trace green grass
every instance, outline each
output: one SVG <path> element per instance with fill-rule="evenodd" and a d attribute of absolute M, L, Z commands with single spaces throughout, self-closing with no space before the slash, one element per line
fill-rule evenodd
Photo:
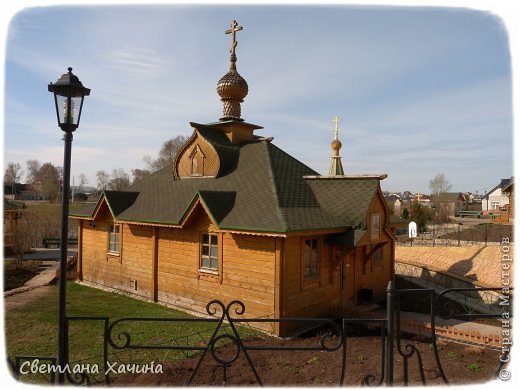
<path fill-rule="evenodd" d="M 319 357 L 315 356 L 311 357 L 307 362 L 308 364 L 312 364 L 313 365 L 318 364 L 320 361 Z"/>
<path fill-rule="evenodd" d="M 7 311 L 5 317 L 5 328 L 7 355 L 12 358 L 16 355 L 56 356 L 58 287 L 51 286 L 49 293 L 29 303 L 23 307 Z M 111 323 L 120 318 L 125 317 L 195 318 L 185 313 L 148 302 L 72 283 L 67 283 L 67 316 L 108 316 Z M 132 321 L 114 326 L 112 340 L 119 345 L 123 345 L 124 339 L 118 339 L 118 335 L 123 331 L 131 335 L 132 343 L 152 345 L 206 345 L 217 323 L 199 322 L 173 322 Z M 69 361 L 74 362 L 86 362 L 102 364 L 103 333 L 103 321 L 71 321 L 69 331 L 70 348 Z M 149 363 L 183 358 L 188 356 L 180 351 L 117 350 L 109 346 L 109 361 Z M 260 333 L 244 327 L 237 328 L 242 337 L 258 336 Z M 224 323 L 223 327 L 231 333 L 230 327 Z"/>
<path fill-rule="evenodd" d="M 481 368 L 480 364 L 476 363 L 472 363 L 468 365 L 468 369 L 472 371 L 473 372 L 478 372 L 482 369 Z"/>

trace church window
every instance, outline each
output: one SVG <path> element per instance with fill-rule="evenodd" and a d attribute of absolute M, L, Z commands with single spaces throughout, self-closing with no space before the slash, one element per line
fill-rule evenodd
<path fill-rule="evenodd" d="M 109 240 L 108 251 L 111 253 L 119 254 L 120 252 L 120 225 L 116 224 L 110 224 L 109 229 Z"/>
<path fill-rule="evenodd" d="M 218 237 L 216 234 L 204 233 L 202 235 L 201 246 L 200 267 L 207 270 L 218 271 Z"/>
<path fill-rule="evenodd" d="M 204 176 L 204 163 L 205 157 L 198 145 L 195 147 L 190 155 L 190 176 Z"/>
<path fill-rule="evenodd" d="M 311 278 L 319 276 L 319 267 L 320 255 L 319 240 L 316 238 L 312 239 L 308 239 L 304 240 L 304 259 L 303 263 L 304 267 L 304 278 Z"/>

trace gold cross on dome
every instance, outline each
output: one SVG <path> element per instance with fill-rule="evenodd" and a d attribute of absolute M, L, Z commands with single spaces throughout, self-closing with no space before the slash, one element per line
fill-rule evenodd
<path fill-rule="evenodd" d="M 335 139 L 338 139 L 339 127 L 339 123 L 341 120 L 341 118 L 340 117 L 336 115 L 334 119 L 333 118 L 333 122 L 335 122 L 335 131 L 334 129 L 335 135 Z"/>
<path fill-rule="evenodd" d="M 236 36 L 236 32 L 240 31 L 244 28 L 242 26 L 238 26 L 238 24 L 236 20 L 232 20 L 234 21 L 231 24 L 231 28 L 225 31 L 226 34 L 232 34 L 232 46 L 230 52 L 232 57 L 236 56 L 235 55 L 235 49 L 237 45 Z"/>

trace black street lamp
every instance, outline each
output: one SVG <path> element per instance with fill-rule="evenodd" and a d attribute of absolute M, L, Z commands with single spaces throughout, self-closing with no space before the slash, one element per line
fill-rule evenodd
<path fill-rule="evenodd" d="M 64 154 L 62 200 L 61 233 L 60 248 L 59 285 L 58 341 L 58 364 L 60 369 L 58 372 L 58 383 L 63 385 L 65 376 L 63 370 L 68 360 L 68 327 L 66 315 L 66 290 L 68 235 L 69 194 L 70 184 L 71 146 L 73 138 L 73 133 L 79 125 L 83 104 L 84 97 L 90 95 L 90 89 L 84 87 L 78 78 L 72 72 L 72 68 L 68 67 L 68 72 L 62 75 L 56 82 L 48 84 L 48 91 L 54 93 L 54 98 L 57 117 L 58 125 L 64 132 Z"/>

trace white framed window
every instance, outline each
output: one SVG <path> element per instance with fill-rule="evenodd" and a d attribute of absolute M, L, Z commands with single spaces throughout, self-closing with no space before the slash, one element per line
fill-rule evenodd
<path fill-rule="evenodd" d="M 120 250 L 120 225 L 118 224 L 110 224 L 109 227 L 108 253 L 118 254 L 119 256 Z"/>
<path fill-rule="evenodd" d="M 218 271 L 218 235 L 209 233 L 203 233 L 201 237 L 200 263 L 200 268 L 213 271 Z"/>
<path fill-rule="evenodd" d="M 491 204 L 492 209 L 494 210 L 498 210 L 500 207 L 500 202 L 496 201 L 492 201 Z"/>

